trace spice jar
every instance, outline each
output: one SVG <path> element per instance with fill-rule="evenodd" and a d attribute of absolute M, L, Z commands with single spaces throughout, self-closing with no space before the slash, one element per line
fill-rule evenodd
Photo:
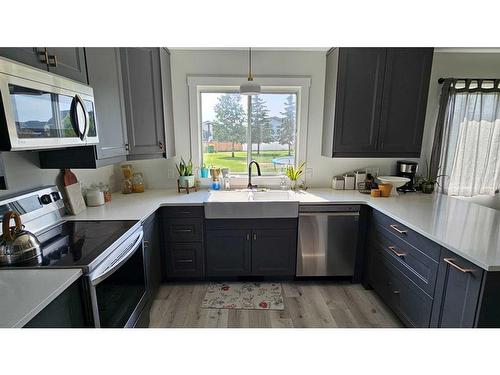
<path fill-rule="evenodd" d="M 134 193 L 143 193 L 145 190 L 144 182 L 142 173 L 135 173 L 133 174 L 132 183 L 132 188 Z"/>
<path fill-rule="evenodd" d="M 122 193 L 125 194 L 129 194 L 133 192 L 133 190 L 132 179 L 128 178 L 129 179 L 124 179 L 122 182 Z"/>
<path fill-rule="evenodd" d="M 107 184 L 100 183 L 98 186 L 101 191 L 102 193 L 103 191 L 104 198 L 106 203 L 111 201 L 111 193 L 109 185 Z"/>
<path fill-rule="evenodd" d="M 131 179 L 133 175 L 133 171 L 132 166 L 131 164 L 125 164 L 121 166 L 122 172 L 124 179 Z"/>

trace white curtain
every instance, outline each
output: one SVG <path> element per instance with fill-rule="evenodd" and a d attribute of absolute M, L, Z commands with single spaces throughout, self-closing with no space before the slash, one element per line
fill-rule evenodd
<path fill-rule="evenodd" d="M 441 174 L 445 175 L 442 180 L 442 188 L 444 192 L 450 195 L 466 196 L 485 195 L 495 195 L 500 188 L 500 92 L 496 90 L 480 90 L 481 82 L 474 88 L 470 88 L 471 83 L 467 82 L 463 91 L 458 90 L 452 94 L 453 98 L 448 103 L 450 111 L 446 128 L 444 133 L 442 153 L 440 158 Z"/>

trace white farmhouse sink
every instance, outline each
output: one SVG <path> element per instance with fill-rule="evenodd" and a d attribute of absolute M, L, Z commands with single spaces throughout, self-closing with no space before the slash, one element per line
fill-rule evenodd
<path fill-rule="evenodd" d="M 292 191 L 260 191 L 240 190 L 238 191 L 211 191 L 207 200 L 204 204 L 205 208 L 205 217 L 208 219 L 221 219 L 228 218 L 232 219 L 247 218 L 289 218 L 298 216 L 298 200 Z"/>

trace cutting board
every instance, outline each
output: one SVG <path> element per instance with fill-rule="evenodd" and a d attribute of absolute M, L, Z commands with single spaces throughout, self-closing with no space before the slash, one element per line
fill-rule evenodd
<path fill-rule="evenodd" d="M 65 187 L 68 204 L 70 212 L 74 215 L 76 215 L 80 213 L 86 209 L 86 205 L 82 193 L 80 184 L 77 181 L 76 183 L 66 186 Z"/>

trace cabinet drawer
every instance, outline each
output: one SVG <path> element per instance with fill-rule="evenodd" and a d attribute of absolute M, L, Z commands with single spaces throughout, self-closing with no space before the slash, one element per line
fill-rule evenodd
<path fill-rule="evenodd" d="M 401 272 L 426 292 L 429 296 L 433 297 L 437 277 L 438 263 L 419 250 L 398 238 L 393 236 L 384 229 L 380 227 L 374 229 L 371 234 L 370 239 L 375 247 L 380 250 L 381 254 L 385 257 Z"/>
<path fill-rule="evenodd" d="M 203 277 L 203 248 L 201 243 L 167 243 L 166 262 L 167 278 L 182 278 Z"/>
<path fill-rule="evenodd" d="M 425 293 L 414 283 L 403 274 L 378 251 L 374 251 L 372 255 L 372 274 L 371 279 L 372 285 L 379 295 L 407 326 L 420 328 L 429 327 L 432 305 L 432 299 Z"/>
<path fill-rule="evenodd" d="M 182 242 L 201 241 L 203 236 L 203 228 L 202 221 L 198 219 L 164 219 L 163 225 L 164 229 L 165 237 L 168 242 Z"/>
<path fill-rule="evenodd" d="M 440 245 L 430 240 L 387 216 L 373 209 L 372 222 L 372 227 L 376 224 L 384 228 L 392 235 L 397 238 L 399 238 L 408 243 L 433 259 L 437 261 L 439 260 L 440 252 Z"/>
<path fill-rule="evenodd" d="M 162 207 L 162 216 L 168 218 L 203 218 L 204 214 L 203 211 L 203 207 L 199 206 L 171 206 L 169 207 Z"/>

